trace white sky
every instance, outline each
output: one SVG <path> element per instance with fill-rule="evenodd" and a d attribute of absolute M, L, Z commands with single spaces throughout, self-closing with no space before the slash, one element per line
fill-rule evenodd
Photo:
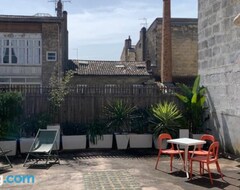
<path fill-rule="evenodd" d="M 125 40 L 130 34 L 133 44 L 134 44 L 139 40 L 139 33 L 143 23 L 146 22 L 141 18 L 146 18 L 148 26 L 158 17 L 162 17 L 162 4 L 163 0 L 71 0 L 71 3 L 68 2 L 64 3 L 64 8 L 68 13 L 69 48 L 69 58 L 106 60 L 119 60 Z M 1 0 L 0 14 L 5 15 L 33 15 L 37 13 L 48 13 L 55 16 L 54 3 L 49 0 Z M 198 5 L 197 0 L 171 0 L 172 12 L 172 17 L 191 18 L 197 18 L 197 9 Z"/>

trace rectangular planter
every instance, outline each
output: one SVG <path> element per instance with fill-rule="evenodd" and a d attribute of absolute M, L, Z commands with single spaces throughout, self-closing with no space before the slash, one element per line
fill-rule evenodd
<path fill-rule="evenodd" d="M 111 135 L 103 135 L 101 139 L 99 138 L 101 137 L 98 137 L 97 142 L 98 143 L 94 144 L 89 140 L 89 148 L 112 148 L 113 137 L 112 133 Z"/>
<path fill-rule="evenodd" d="M 0 141 L 0 147 L 4 150 L 10 150 L 12 151 L 5 155 L 10 156 L 15 156 L 16 154 L 17 145 L 17 141 L 16 140 L 13 140 L 9 141 Z"/>
<path fill-rule="evenodd" d="M 86 149 L 86 135 L 77 135 L 69 136 L 71 135 L 67 136 L 63 135 L 62 138 L 62 142 L 63 150 L 73 150 L 82 149 Z"/>
<path fill-rule="evenodd" d="M 35 138 L 33 137 L 31 138 L 20 138 L 20 152 L 23 153 L 28 153 L 29 152 L 32 145 L 32 143 L 33 143 Z"/>
<path fill-rule="evenodd" d="M 152 148 L 152 134 L 130 134 L 130 148 Z"/>

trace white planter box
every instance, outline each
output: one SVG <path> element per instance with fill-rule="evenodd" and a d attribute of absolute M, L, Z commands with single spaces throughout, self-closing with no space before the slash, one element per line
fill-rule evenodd
<path fill-rule="evenodd" d="M 98 137 L 97 142 L 98 143 L 94 144 L 89 140 L 89 148 L 112 148 L 113 137 L 112 133 L 111 135 L 103 135 L 101 139 L 99 138 L 101 137 Z"/>
<path fill-rule="evenodd" d="M 48 124 L 47 129 L 58 129 L 58 133 L 56 141 L 57 145 L 57 148 L 55 148 L 56 146 L 55 144 L 53 150 L 59 150 L 60 146 L 60 125 L 59 124 L 55 124 L 53 125 L 49 125 Z"/>
<path fill-rule="evenodd" d="M 32 145 L 32 143 L 33 143 L 35 138 L 20 138 L 20 152 L 23 153 L 28 153 L 29 152 Z"/>
<path fill-rule="evenodd" d="M 120 151 L 122 149 L 127 149 L 129 141 L 129 135 L 127 134 L 115 134 L 116 139 L 117 147 Z"/>
<path fill-rule="evenodd" d="M 79 135 L 67 136 L 63 135 L 62 138 L 62 142 L 63 150 L 71 150 L 82 149 L 86 149 L 86 135 Z"/>
<path fill-rule="evenodd" d="M 10 141 L 0 141 L 0 147 L 4 150 L 10 150 L 12 151 L 6 154 L 8 156 L 15 156 L 16 154 L 17 142 L 16 140 L 12 140 Z"/>
<path fill-rule="evenodd" d="M 203 134 L 192 134 L 192 138 L 195 139 L 201 140 L 200 139 Z"/>
<path fill-rule="evenodd" d="M 130 148 L 152 148 L 152 134 L 130 134 Z"/>
<path fill-rule="evenodd" d="M 189 129 L 179 129 L 179 138 L 189 138 Z"/>

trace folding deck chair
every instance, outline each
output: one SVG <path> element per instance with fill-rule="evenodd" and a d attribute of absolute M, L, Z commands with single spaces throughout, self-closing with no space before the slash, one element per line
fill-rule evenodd
<path fill-rule="evenodd" d="M 32 145 L 28 153 L 23 166 L 25 166 L 27 162 L 30 155 L 35 157 L 38 158 L 36 162 L 34 163 L 36 163 L 41 159 L 43 158 L 46 159 L 45 165 L 47 165 L 48 162 L 50 158 L 54 158 L 56 160 L 54 161 L 59 163 L 58 151 L 57 148 L 57 143 L 56 139 L 59 132 L 57 129 L 39 129 Z M 52 154 L 53 150 L 56 146 L 56 154 Z"/>
<path fill-rule="evenodd" d="M 0 156 L 4 156 L 12 169 L 12 165 L 7 155 L 10 151 L 11 153 L 11 150 L 3 150 L 0 146 Z"/>

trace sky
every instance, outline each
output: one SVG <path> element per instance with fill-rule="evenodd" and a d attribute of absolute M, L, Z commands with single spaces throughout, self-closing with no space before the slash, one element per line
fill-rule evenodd
<path fill-rule="evenodd" d="M 142 27 L 145 26 L 149 27 L 157 17 L 162 17 L 162 10 L 163 0 L 61 0 L 65 1 L 64 8 L 68 13 L 69 48 L 69 59 L 96 60 L 120 60 L 121 53 L 124 45 L 124 41 L 130 36 L 132 40 L 132 45 L 136 44 L 139 39 L 139 33 Z M 53 16 L 56 16 L 54 0 L 1 0 L 0 15 L 33 15 L 37 13 L 47 13 Z M 171 0 L 172 17 L 179 18 L 197 18 L 197 13 L 198 5 L 197 0 Z"/>

